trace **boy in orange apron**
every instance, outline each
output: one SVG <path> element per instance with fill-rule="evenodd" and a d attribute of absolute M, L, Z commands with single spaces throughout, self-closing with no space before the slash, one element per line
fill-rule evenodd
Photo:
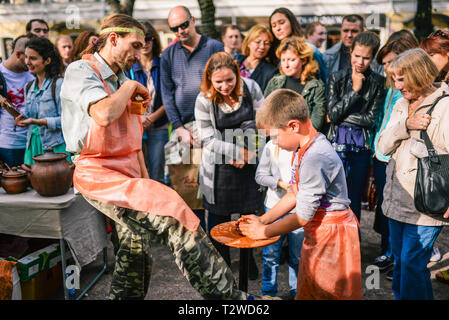
<path fill-rule="evenodd" d="M 293 158 L 291 189 L 271 210 L 259 217 L 252 215 L 243 217 L 240 226 L 242 233 L 254 239 L 263 239 L 290 232 L 300 227 L 304 227 L 305 237 L 302 248 L 298 271 L 297 299 L 362 299 L 360 246 L 358 232 L 358 221 L 349 207 L 344 169 L 340 159 L 325 136 L 315 130 L 311 124 L 307 105 L 302 96 L 289 89 L 280 89 L 269 95 L 256 116 L 257 127 L 267 130 L 276 143 L 283 149 L 296 152 Z M 296 215 L 290 215 L 278 221 L 277 220 L 296 207 Z"/>
<path fill-rule="evenodd" d="M 143 130 L 140 115 L 130 103 L 139 95 L 145 107 L 149 104 L 149 91 L 138 82 L 127 79 L 123 72 L 135 63 L 145 42 L 144 27 L 130 16 L 119 14 L 104 18 L 98 42 L 87 49 L 87 54 L 82 59 L 68 66 L 61 92 L 63 133 L 69 150 L 77 155 L 73 186 L 98 210 L 115 221 L 120 243 L 116 256 L 116 263 L 111 286 L 110 299 L 144 299 L 148 289 L 151 273 L 151 262 L 150 241 L 165 244 L 174 254 L 176 263 L 191 284 L 205 299 L 248 299 L 248 294 L 238 289 L 231 271 L 199 224 L 199 219 L 174 190 L 154 180 L 149 179 L 141 148 Z"/>

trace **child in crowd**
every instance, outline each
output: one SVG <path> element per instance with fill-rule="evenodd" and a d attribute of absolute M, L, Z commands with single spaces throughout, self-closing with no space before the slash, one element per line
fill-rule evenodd
<path fill-rule="evenodd" d="M 261 216 L 249 215 L 241 218 L 240 228 L 243 234 L 253 239 L 266 239 L 277 235 L 286 234 L 303 226 L 305 234 L 299 265 L 297 293 L 296 299 L 362 299 L 360 244 L 358 234 L 358 224 L 354 214 L 349 207 L 345 174 L 341 160 L 326 137 L 316 131 L 311 124 L 308 107 L 303 97 L 294 91 L 287 89 L 279 89 L 269 95 L 255 116 L 258 128 L 266 129 L 279 147 L 295 153 L 292 169 L 292 192 L 288 192 L 273 208 Z M 279 220 L 296 207 L 296 213 Z"/>
<path fill-rule="evenodd" d="M 259 185 L 268 187 L 265 202 L 265 212 L 271 209 L 287 192 L 290 186 L 289 182 L 291 177 L 291 161 L 293 152 L 282 149 L 271 140 L 265 145 L 256 173 L 256 181 Z M 271 245 L 264 247 L 263 252 L 262 294 L 268 296 L 275 297 L 277 293 L 277 278 L 280 261 L 281 250 L 285 235 L 282 235 L 278 241 Z M 304 240 L 304 229 L 300 228 L 287 234 L 289 256 L 289 280 L 290 294 L 293 299 L 296 295 L 297 277 L 300 254 L 303 240 Z M 290 213 L 295 213 L 294 208 Z"/>

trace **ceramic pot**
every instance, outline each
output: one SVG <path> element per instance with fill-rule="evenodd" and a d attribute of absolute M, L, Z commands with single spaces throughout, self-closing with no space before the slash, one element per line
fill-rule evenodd
<path fill-rule="evenodd" d="M 2 176 L 1 183 L 2 186 L 8 194 L 16 194 L 20 193 L 25 192 L 29 184 L 27 172 L 16 167 L 11 168 L 11 170 L 7 170 L 3 169 L 1 176 Z"/>
<path fill-rule="evenodd" d="M 22 168 L 28 172 L 30 181 L 32 186 L 36 191 L 39 194 L 43 196 L 57 196 L 65 194 L 72 185 L 75 165 L 70 163 L 66 160 L 67 154 L 65 153 L 55 153 L 50 149 L 45 153 L 32 157 L 35 162 L 31 167 L 23 163 Z"/>

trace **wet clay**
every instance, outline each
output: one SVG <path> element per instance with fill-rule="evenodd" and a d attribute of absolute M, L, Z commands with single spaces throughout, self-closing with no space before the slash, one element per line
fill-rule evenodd
<path fill-rule="evenodd" d="M 266 246 L 271 244 L 279 240 L 280 236 L 262 240 L 255 240 L 242 235 L 238 230 L 236 225 L 237 221 L 230 221 L 218 225 L 213 228 L 210 232 L 211 237 L 218 242 L 231 247 L 242 248 L 253 248 Z"/>

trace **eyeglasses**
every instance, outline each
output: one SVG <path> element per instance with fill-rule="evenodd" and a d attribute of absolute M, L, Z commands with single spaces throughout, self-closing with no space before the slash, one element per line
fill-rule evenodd
<path fill-rule="evenodd" d="M 149 42 L 154 40 L 154 37 L 150 34 L 146 34 L 145 37 L 145 42 Z"/>
<path fill-rule="evenodd" d="M 433 32 L 430 35 L 430 37 L 442 37 L 448 40 L 449 40 L 449 34 L 445 32 L 442 30 L 437 30 Z"/>
<path fill-rule="evenodd" d="M 170 26 L 170 30 L 174 33 L 178 32 L 179 27 L 180 28 L 183 30 L 184 30 L 189 27 L 190 23 L 192 18 L 189 18 L 188 20 L 181 24 L 177 26 L 171 27 Z"/>

